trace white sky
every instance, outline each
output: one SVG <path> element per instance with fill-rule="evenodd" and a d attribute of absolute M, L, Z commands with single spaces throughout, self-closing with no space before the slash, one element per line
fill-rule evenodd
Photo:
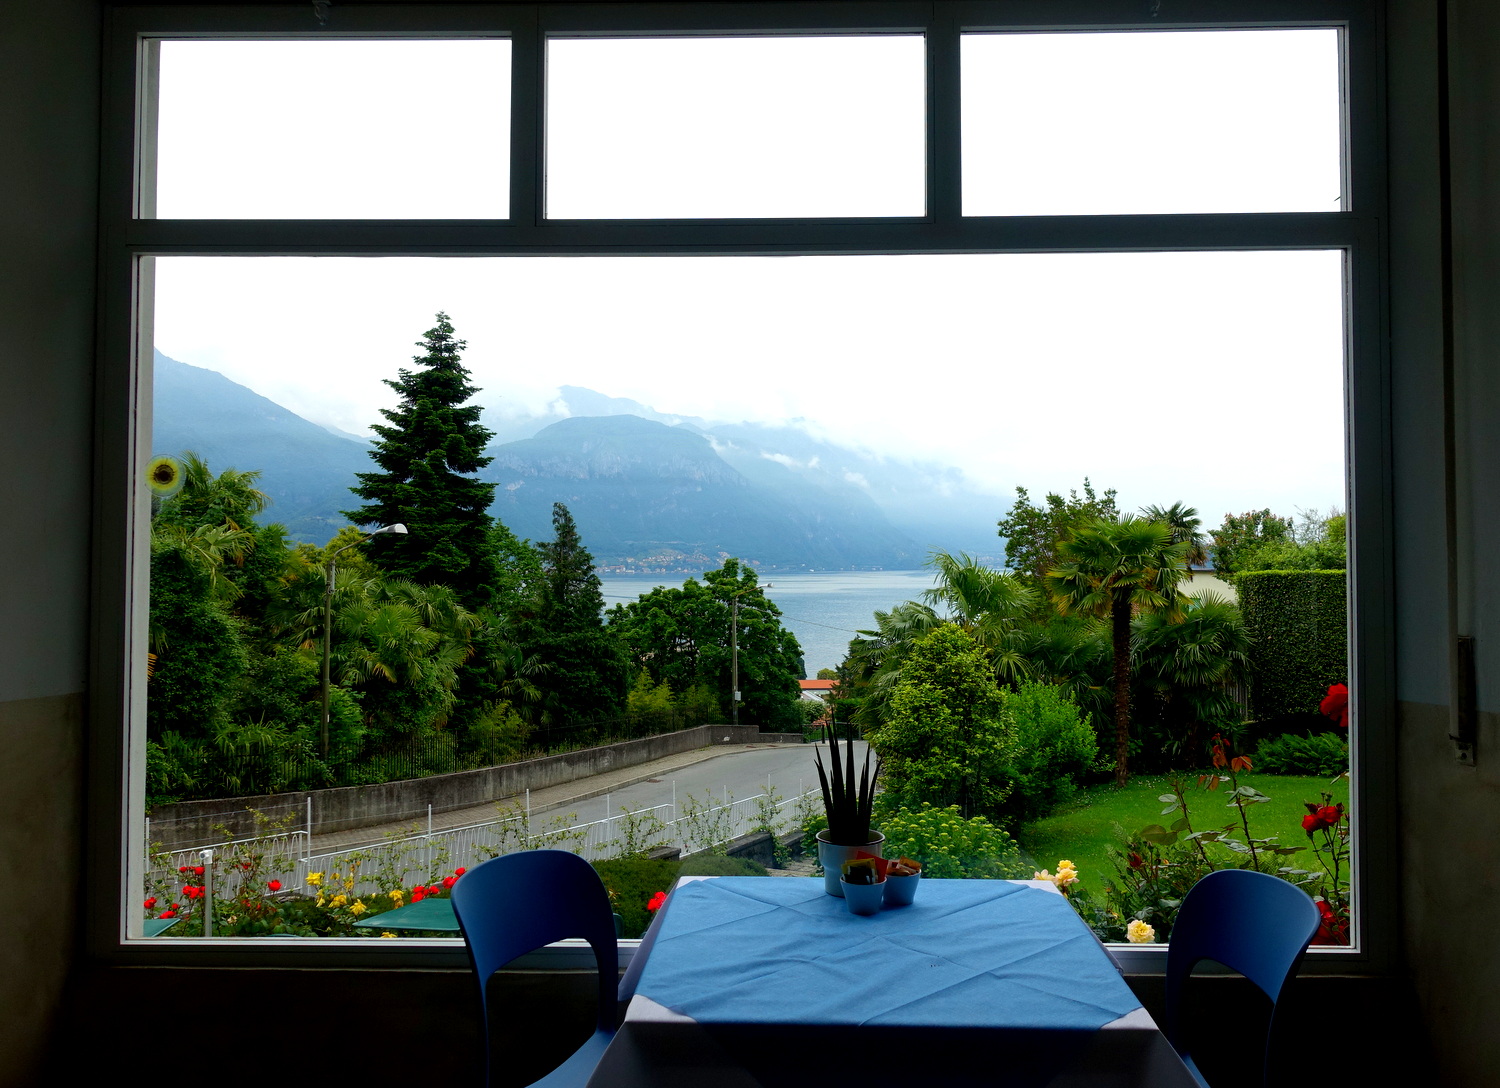
<path fill-rule="evenodd" d="M 564 383 L 636 399 L 665 412 L 777 422 L 804 417 L 824 436 L 884 453 L 949 461 L 998 494 L 1076 487 L 1086 473 L 1129 506 L 1185 500 L 1215 525 L 1226 510 L 1343 506 L 1342 261 L 1335 252 L 751 258 L 270 259 L 171 258 L 158 261 L 156 343 L 169 357 L 217 370 L 315 421 L 362 433 L 394 396 L 379 380 L 408 365 L 437 309 L 450 313 L 484 403 L 541 408 Z M 965 42 L 966 211 L 981 213 L 1335 209 L 1339 190 L 1337 69 L 1333 31 L 987 37 Z M 921 211 L 920 47 L 915 38 L 554 42 L 548 209 L 556 216 L 911 214 Z M 158 208 L 161 216 L 504 216 L 506 42 L 164 43 Z"/>

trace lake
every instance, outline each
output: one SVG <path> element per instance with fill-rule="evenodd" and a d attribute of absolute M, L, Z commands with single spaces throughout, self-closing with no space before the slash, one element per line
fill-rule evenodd
<path fill-rule="evenodd" d="M 807 676 L 812 678 L 820 668 L 834 668 L 844 659 L 848 644 L 859 629 L 872 629 L 874 610 L 886 611 L 902 601 L 919 600 L 922 592 L 933 585 L 933 572 L 927 569 L 887 571 L 851 571 L 772 573 L 765 594 L 781 609 L 783 625 L 795 634 L 804 652 Z M 600 575 L 606 608 L 635 599 L 660 585 L 680 587 L 688 575 Z"/>

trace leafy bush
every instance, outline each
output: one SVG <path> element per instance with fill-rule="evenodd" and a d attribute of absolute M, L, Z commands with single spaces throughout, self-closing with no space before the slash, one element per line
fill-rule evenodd
<path fill-rule="evenodd" d="M 1257 770 L 1272 774 L 1334 776 L 1344 773 L 1349 767 L 1348 744 L 1342 736 L 1330 733 L 1315 734 L 1303 736 L 1287 732 L 1278 737 L 1262 740 L 1256 750 L 1255 765 Z"/>
<path fill-rule="evenodd" d="M 639 938 L 653 919 L 648 905 L 657 892 L 670 892 L 679 876 L 689 875 L 712 876 L 768 876 L 766 868 L 753 860 L 700 852 L 680 861 L 673 859 L 617 858 L 592 862 L 609 893 L 613 910 L 621 916 L 621 937 Z"/>
<path fill-rule="evenodd" d="M 1329 685 L 1348 676 L 1346 593 L 1346 571 L 1259 571 L 1246 573 L 1235 579 L 1250 645 L 1253 711 L 1256 718 L 1263 719 L 1316 710 Z"/>
<path fill-rule="evenodd" d="M 1010 792 L 1010 766 L 1015 747 L 1014 726 L 995 681 L 993 666 L 971 636 L 955 625 L 945 624 L 916 639 L 902 667 L 884 722 L 867 739 L 883 760 L 882 793 L 876 803 L 880 815 L 927 805 L 956 806 L 967 815 L 995 815 Z"/>
<path fill-rule="evenodd" d="M 660 860 L 645 858 L 618 858 L 592 862 L 609 893 L 612 907 L 621 917 L 621 937 L 639 938 L 652 919 L 647 906 L 655 893 L 670 891 L 679 873 L 679 862 L 675 860 Z"/>
<path fill-rule="evenodd" d="M 1092 726 L 1084 718 L 1076 705 L 1060 688 L 1049 684 L 1023 682 L 1016 692 L 1003 692 L 1004 706 L 1014 720 L 1016 744 L 1012 761 L 1013 789 L 1002 810 L 1008 819 L 1022 821 L 1043 818 L 1076 795 L 1080 778 L 1095 770 L 1099 750 Z"/>
<path fill-rule="evenodd" d="M 886 819 L 879 828 L 887 835 L 883 853 L 888 857 L 909 856 L 921 862 L 925 876 L 939 878 L 1029 878 L 1034 870 L 1023 860 L 1015 840 L 1007 833 L 982 817 L 964 818 L 956 805 L 940 809 L 925 802 L 919 810 L 903 810 Z"/>

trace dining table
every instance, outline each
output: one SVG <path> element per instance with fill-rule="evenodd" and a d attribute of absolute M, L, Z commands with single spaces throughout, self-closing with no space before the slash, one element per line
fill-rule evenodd
<path fill-rule="evenodd" d="M 1003 1085 L 1009 1088 L 1195 1088 L 1196 1082 L 1130 989 L 1110 955 L 1063 897 L 1048 882 L 922 879 L 913 904 L 857 917 L 816 878 L 721 877 L 680 880 L 648 930 L 623 1023 L 588 1084 L 593 1088 L 795 1088 Z"/>

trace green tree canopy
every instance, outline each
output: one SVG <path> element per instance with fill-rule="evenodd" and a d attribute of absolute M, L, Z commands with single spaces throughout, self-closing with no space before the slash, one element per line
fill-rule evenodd
<path fill-rule="evenodd" d="M 1133 612 L 1162 611 L 1179 615 L 1185 602 L 1177 587 L 1185 572 L 1186 543 L 1171 543 L 1171 529 L 1163 523 L 1128 517 L 1115 521 L 1100 519 L 1077 527 L 1070 538 L 1058 544 L 1058 565 L 1046 574 L 1047 585 L 1060 614 L 1108 618 L 1111 631 L 1116 739 L 1116 782 L 1123 786 L 1128 779 L 1128 752 L 1130 736 L 1130 626 Z"/>
<path fill-rule="evenodd" d="M 1239 515 L 1226 514 L 1223 524 L 1211 533 L 1214 564 L 1217 573 L 1231 575 L 1242 568 L 1243 561 L 1248 552 L 1271 542 L 1292 541 L 1294 524 L 1292 519 L 1273 514 L 1267 507 L 1257 511 L 1248 511 Z"/>
<path fill-rule="evenodd" d="M 536 547 L 538 559 L 534 596 L 514 625 L 526 656 L 537 661 L 543 668 L 534 681 L 542 694 L 542 704 L 550 721 L 563 726 L 591 724 L 618 718 L 625 709 L 630 670 L 624 652 L 602 620 L 603 598 L 592 555 L 582 542 L 576 523 L 564 503 L 555 503 L 553 510 L 554 538 Z"/>
<path fill-rule="evenodd" d="M 701 687 L 718 694 L 720 713 L 727 717 L 731 687 L 731 627 L 734 620 L 733 602 L 738 600 L 738 635 L 740 682 L 745 718 L 766 727 L 800 729 L 802 718 L 798 706 L 803 665 L 801 649 L 793 634 L 781 626 L 779 610 L 758 584 L 755 570 L 731 558 L 718 570 L 706 572 L 702 582 L 690 577 L 681 587 L 658 587 L 632 603 L 614 606 L 609 615 L 609 628 L 619 638 L 637 667 L 648 670 L 654 682 L 668 681 L 673 691 L 684 692 Z"/>
<path fill-rule="evenodd" d="M 380 471 L 358 474 L 359 484 L 351 489 L 366 505 L 344 513 L 358 524 L 371 527 L 403 523 L 409 533 L 377 536 L 365 546 L 365 555 L 397 580 L 450 586 L 470 610 L 491 604 L 495 593 L 496 567 L 488 513 L 495 486 L 471 475 L 491 462 L 483 452 L 493 433 L 479 423 L 481 407 L 466 403 L 477 392 L 459 358 L 467 343 L 455 339 L 447 315 L 439 312 L 434 326 L 418 344 L 425 353 L 413 358 L 419 369 L 401 369 L 399 379 L 385 381 L 401 397 L 398 407 L 380 412 L 389 422 L 372 428 L 379 437 L 370 454 Z"/>
<path fill-rule="evenodd" d="M 1098 496 L 1087 477 L 1083 483 L 1084 496 L 1080 499 L 1076 490 L 1070 491 L 1067 499 L 1056 493 L 1048 493 L 1042 506 L 1033 504 L 1025 487 L 1016 487 L 1017 498 L 1010 511 L 997 524 L 998 534 L 1006 539 L 1006 566 L 1036 587 L 1042 584 L 1048 571 L 1056 567 L 1058 542 L 1071 536 L 1076 527 L 1099 519 L 1114 520 L 1118 513 L 1115 501 L 1116 491 L 1110 488 Z"/>
<path fill-rule="evenodd" d="M 973 638 L 954 624 L 944 624 L 918 637 L 907 654 L 884 721 L 868 738 L 883 760 L 881 811 L 919 810 L 926 802 L 940 808 L 955 804 L 964 817 L 995 815 L 1011 791 L 1011 762 L 1015 747 L 1014 726 L 988 660 Z"/>

